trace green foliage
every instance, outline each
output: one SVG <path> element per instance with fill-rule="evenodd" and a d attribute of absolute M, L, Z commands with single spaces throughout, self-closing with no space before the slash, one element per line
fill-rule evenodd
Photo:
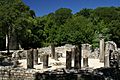
<path fill-rule="evenodd" d="M 63 45 L 67 43 L 73 44 L 77 44 L 78 45 L 82 43 L 88 43 L 92 44 L 94 48 L 99 46 L 99 34 L 101 34 L 104 36 L 105 40 L 106 41 L 110 40 L 114 41 L 118 44 L 120 44 L 120 27 L 119 29 L 120 21 L 120 7 L 99 7 L 95 9 L 86 9 L 86 8 L 81 10 L 75 14 L 72 14 L 72 10 L 67 8 L 61 8 L 57 10 L 54 12 L 50 13 L 47 15 L 40 17 L 36 17 L 34 11 L 32 10 L 27 6 L 20 0 L 0 0 L 0 43 L 2 50 L 5 46 L 5 35 L 8 34 L 8 30 L 9 30 L 11 35 L 14 34 L 17 36 L 17 41 L 21 44 L 23 48 L 27 48 L 26 49 L 30 47 L 35 48 L 44 46 L 48 46 L 50 43 L 54 43 L 57 45 Z"/>
<path fill-rule="evenodd" d="M 83 9 L 76 13 L 75 15 L 80 16 L 81 15 L 87 18 L 89 18 L 93 11 L 94 10 L 90 9 L 84 8 L 86 9 Z"/>
<path fill-rule="evenodd" d="M 118 44 L 120 44 L 120 20 L 115 20 L 111 21 L 111 23 L 109 24 L 110 34 L 111 34 L 110 39 L 114 41 Z M 120 47 L 120 45 L 117 46 Z"/>
<path fill-rule="evenodd" d="M 66 22 L 68 23 L 65 24 L 63 29 L 65 30 L 65 34 L 67 37 L 68 42 L 74 44 L 87 43 L 91 43 L 92 38 L 93 36 L 91 35 L 94 35 L 93 26 L 91 22 L 86 18 L 82 16 L 72 16 L 74 17 Z"/>
<path fill-rule="evenodd" d="M 71 12 L 73 11 L 67 8 L 61 8 L 57 10 L 56 9 L 54 16 L 55 14 L 55 23 L 56 21 L 57 25 L 61 25 L 65 23 L 67 19 L 71 18 L 72 17 L 72 13 Z"/>
<path fill-rule="evenodd" d="M 1 15 L 0 20 L 0 25 L 1 23 L 0 27 L 3 33 L 4 34 L 8 35 L 8 32 L 11 37 L 13 34 L 16 34 L 17 38 L 17 42 L 21 43 L 23 46 L 25 44 L 22 44 L 25 40 L 26 43 L 28 39 L 28 35 L 27 37 L 28 33 L 29 35 L 32 33 L 29 33 L 29 28 L 31 31 L 31 27 L 33 27 L 33 23 L 32 20 L 35 15 L 33 11 L 29 9 L 29 7 L 24 4 L 21 0 L 0 0 L 0 17 Z M 5 37 L 4 35 L 3 39 Z"/>

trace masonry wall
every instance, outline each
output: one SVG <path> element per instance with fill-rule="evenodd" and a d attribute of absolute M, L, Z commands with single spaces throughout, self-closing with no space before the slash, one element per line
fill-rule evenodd
<path fill-rule="evenodd" d="M 0 72 L 0 80 L 34 80 L 35 79 L 33 74 L 34 73 L 26 70 L 18 70 L 14 69 L 14 70 L 5 69 L 1 69 Z"/>

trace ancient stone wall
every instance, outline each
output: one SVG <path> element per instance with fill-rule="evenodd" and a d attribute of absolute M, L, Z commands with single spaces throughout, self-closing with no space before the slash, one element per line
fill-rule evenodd
<path fill-rule="evenodd" d="M 30 70 L 20 69 L 15 68 L 17 69 L 13 68 L 15 69 L 9 69 L 3 68 L 1 69 L 0 70 L 0 80 L 34 80 L 35 79 L 34 76 L 34 72 Z"/>

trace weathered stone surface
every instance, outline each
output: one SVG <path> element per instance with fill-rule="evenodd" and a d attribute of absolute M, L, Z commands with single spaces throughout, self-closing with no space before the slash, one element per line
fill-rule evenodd
<path fill-rule="evenodd" d="M 106 43 L 109 44 L 109 50 L 116 50 L 117 52 L 117 46 L 115 42 L 111 41 L 107 41 Z"/>
<path fill-rule="evenodd" d="M 35 48 L 33 53 L 34 57 L 34 64 L 37 65 L 38 63 L 38 50 L 36 49 Z"/>
<path fill-rule="evenodd" d="M 48 68 L 48 61 L 49 55 L 48 54 L 44 54 L 43 57 L 43 68 Z"/>
<path fill-rule="evenodd" d="M 88 58 L 83 58 L 83 67 L 89 67 L 88 62 Z"/>
<path fill-rule="evenodd" d="M 104 45 L 104 38 L 102 36 L 100 39 L 100 55 L 99 56 L 100 62 L 104 62 L 104 57 L 105 53 L 103 52 L 105 52 Z"/>
<path fill-rule="evenodd" d="M 90 54 L 90 45 L 88 44 L 82 44 L 82 50 L 83 62 L 83 67 L 88 67 L 88 58 Z"/>
<path fill-rule="evenodd" d="M 40 61 L 43 62 L 43 54 L 41 54 L 40 57 Z"/>
<path fill-rule="evenodd" d="M 13 66 L 14 68 L 17 67 L 19 63 L 18 60 L 14 60 L 13 62 Z"/>
<path fill-rule="evenodd" d="M 76 47 L 75 51 L 76 49 L 75 53 L 76 51 L 75 57 L 74 68 L 77 69 L 81 69 L 81 45 L 77 46 L 74 47 Z"/>
<path fill-rule="evenodd" d="M 70 51 L 66 51 L 66 69 L 71 69 L 71 65 L 72 57 L 72 52 Z"/>
<path fill-rule="evenodd" d="M 55 53 L 55 60 L 59 61 L 58 60 L 58 53 Z"/>
<path fill-rule="evenodd" d="M 94 58 L 96 58 L 97 60 L 99 53 L 99 48 L 95 48 L 94 51 Z"/>
<path fill-rule="evenodd" d="M 23 58 L 23 54 L 24 56 L 23 50 L 17 50 L 13 52 L 12 57 L 13 58 L 19 59 Z"/>
<path fill-rule="evenodd" d="M 71 50 L 72 52 L 72 65 L 70 66 L 74 67 L 75 59 L 76 50 L 74 46 Z"/>
<path fill-rule="evenodd" d="M 54 60 L 55 56 L 55 47 L 54 43 L 51 43 L 51 56 Z"/>
<path fill-rule="evenodd" d="M 116 52 L 117 51 L 118 53 L 117 49 L 117 45 L 112 41 L 107 41 L 105 44 L 105 55 L 104 60 L 105 58 L 104 65 L 106 67 L 110 67 L 110 60 Z"/>
<path fill-rule="evenodd" d="M 106 42 L 105 47 L 105 58 L 104 63 L 104 67 L 110 67 L 109 63 L 110 64 L 109 58 L 110 50 L 110 48 L 109 50 L 110 46 L 108 43 L 109 42 Z"/>
<path fill-rule="evenodd" d="M 120 50 L 118 50 L 118 66 L 120 69 Z"/>
<path fill-rule="evenodd" d="M 31 49 L 27 51 L 27 68 L 28 68 L 32 69 L 33 67 L 33 61 L 34 63 L 33 58 L 33 49 Z"/>

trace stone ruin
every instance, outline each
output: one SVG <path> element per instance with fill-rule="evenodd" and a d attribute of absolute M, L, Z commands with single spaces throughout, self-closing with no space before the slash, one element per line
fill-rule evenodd
<path fill-rule="evenodd" d="M 96 72 L 96 68 L 104 67 L 105 68 L 119 68 L 120 58 L 120 49 L 117 48 L 116 44 L 112 41 L 108 41 L 104 43 L 104 41 L 102 38 L 100 41 L 100 50 L 99 48 L 95 48 L 93 51 L 95 52 L 92 52 L 90 44 L 82 44 L 81 46 L 67 45 L 59 47 L 55 47 L 54 44 L 51 44 L 51 48 L 50 46 L 48 47 L 34 49 L 26 50 L 18 50 L 14 51 L 11 58 L 5 60 L 1 60 L 0 59 L 1 63 L 6 62 L 11 62 L 12 66 L 10 65 L 5 67 L 1 66 L 1 71 L 4 72 L 2 71 L 6 72 L 3 74 L 6 75 L 8 77 L 14 76 L 16 75 L 22 78 L 21 76 L 25 75 L 26 79 L 29 78 L 29 80 L 32 80 L 39 77 L 36 75 L 42 75 L 43 78 L 43 76 L 42 74 L 47 72 L 47 71 L 52 73 L 52 71 L 57 70 L 58 72 L 54 73 L 56 74 L 59 73 L 59 68 L 60 69 L 62 73 L 61 75 L 65 73 L 66 74 L 73 73 L 77 73 L 77 78 L 79 77 L 78 75 L 82 75 L 81 71 L 82 69 L 83 73 L 87 73 L 85 72 L 92 74 L 92 73 L 95 69 Z M 94 67 L 90 65 L 92 64 L 95 65 L 98 63 L 94 64 L 92 63 L 96 60 L 101 60 L 99 61 L 104 63 L 99 63 L 103 65 L 98 67 L 92 68 Z M 93 62 L 89 62 L 92 60 L 94 60 Z M 0 75 L 3 75 L 2 72 Z M 74 75 L 72 74 L 72 76 L 76 76 Z M 30 79 L 30 75 L 32 78 Z M 23 65 L 20 64 L 24 63 L 23 64 Z M 20 71 L 17 70 L 22 70 Z M 91 56 L 92 54 L 92 58 Z M 15 73 L 12 73 L 13 72 Z M 10 72 L 10 75 L 9 74 Z"/>

